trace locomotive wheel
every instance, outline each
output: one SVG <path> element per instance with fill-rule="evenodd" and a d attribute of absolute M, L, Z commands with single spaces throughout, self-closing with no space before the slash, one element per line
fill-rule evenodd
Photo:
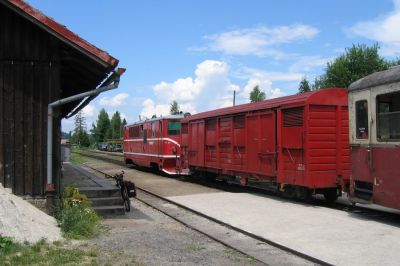
<path fill-rule="evenodd" d="M 336 201 L 338 198 L 337 192 L 336 189 L 330 189 L 323 192 L 323 194 L 325 199 L 328 203 L 332 203 Z"/>

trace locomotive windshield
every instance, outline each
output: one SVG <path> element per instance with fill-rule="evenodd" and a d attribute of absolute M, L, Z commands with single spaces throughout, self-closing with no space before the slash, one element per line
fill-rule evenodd
<path fill-rule="evenodd" d="M 376 100 L 377 108 L 377 134 L 378 140 L 383 141 L 395 140 L 398 141 L 400 140 L 400 92 L 396 92 L 394 93 L 390 93 L 377 96 Z"/>
<path fill-rule="evenodd" d="M 167 125 L 167 133 L 169 136 L 173 136 L 180 135 L 180 131 L 181 123 L 177 121 L 169 121 Z"/>

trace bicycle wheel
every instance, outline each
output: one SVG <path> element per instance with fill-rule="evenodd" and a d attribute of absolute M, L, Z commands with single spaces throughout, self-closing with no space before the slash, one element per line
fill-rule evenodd
<path fill-rule="evenodd" d="M 130 201 L 127 190 L 126 186 L 125 185 L 122 189 L 121 187 L 122 192 L 122 196 L 124 203 L 125 210 L 128 212 L 130 212 Z"/>

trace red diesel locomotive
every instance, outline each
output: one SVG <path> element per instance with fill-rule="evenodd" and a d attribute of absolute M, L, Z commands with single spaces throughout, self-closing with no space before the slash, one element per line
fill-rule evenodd
<path fill-rule="evenodd" d="M 179 165 L 180 149 L 180 129 L 181 125 L 180 121 L 183 117 L 183 115 L 171 115 L 169 116 L 161 117 L 143 121 L 140 121 L 130 125 L 127 125 L 124 129 L 124 159 L 126 164 L 131 164 L 140 166 L 149 167 L 162 171 L 168 174 L 179 174 L 181 173 L 177 167 L 177 162 Z"/>
<path fill-rule="evenodd" d="M 243 185 L 254 186 L 273 190 L 288 196 L 305 199 L 314 194 L 323 194 L 327 201 L 335 201 L 341 192 L 343 182 L 347 182 L 350 174 L 348 111 L 348 101 L 346 89 L 325 89 L 307 93 L 279 98 L 215 110 L 194 115 L 183 119 L 181 127 L 181 159 L 182 167 L 190 169 L 190 173 L 214 178 L 218 176 L 230 182 L 239 182 Z"/>
<path fill-rule="evenodd" d="M 352 173 L 349 181 L 346 185 L 349 189 L 350 200 L 353 202 L 368 203 L 375 203 L 387 207 L 400 209 L 400 88 L 400 67 L 398 66 L 385 71 L 374 73 L 357 81 L 350 85 L 349 89 L 350 134 L 351 156 Z"/>

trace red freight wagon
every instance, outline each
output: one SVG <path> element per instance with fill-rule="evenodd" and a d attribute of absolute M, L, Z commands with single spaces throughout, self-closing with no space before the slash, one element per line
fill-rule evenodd
<path fill-rule="evenodd" d="M 350 85 L 349 92 L 350 130 L 350 137 L 352 172 L 349 184 L 350 188 L 350 200 L 354 202 L 369 203 L 373 203 L 392 208 L 400 209 L 400 89 L 400 67 L 394 67 L 389 70 L 375 73 L 359 80 Z"/>
<path fill-rule="evenodd" d="M 347 91 L 343 89 L 325 89 L 307 93 L 268 100 L 257 103 L 246 104 L 197 114 L 182 120 L 181 137 L 183 167 L 189 168 L 191 173 L 205 176 L 222 178 L 230 182 L 239 182 L 243 185 L 261 187 L 278 191 L 290 197 L 307 198 L 312 194 L 323 194 L 328 201 L 336 200 L 341 193 L 341 185 L 344 179 L 348 179 L 350 173 L 348 127 Z"/>
<path fill-rule="evenodd" d="M 162 117 L 149 120 L 141 121 L 126 126 L 124 130 L 124 159 L 126 164 L 132 164 L 140 166 L 149 167 L 162 171 L 168 174 L 178 174 L 176 163 L 179 162 L 180 146 L 180 121 L 183 117 L 183 115 L 169 115 L 171 116 Z"/>

